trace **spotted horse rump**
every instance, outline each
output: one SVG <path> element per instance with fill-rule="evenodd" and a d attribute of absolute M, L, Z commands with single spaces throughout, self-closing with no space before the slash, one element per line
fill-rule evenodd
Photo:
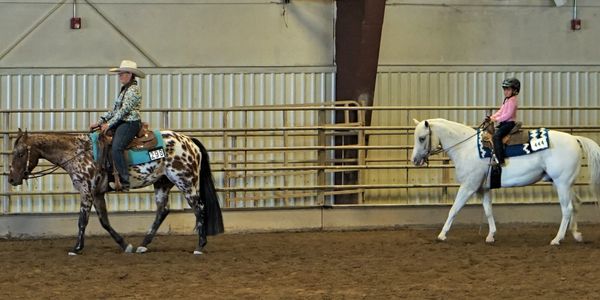
<path fill-rule="evenodd" d="M 199 237 L 194 254 L 200 254 L 207 243 L 207 235 L 215 235 L 224 232 L 222 215 L 210 166 L 208 151 L 198 139 L 172 131 L 160 131 L 164 149 L 164 157 L 129 166 L 131 189 L 141 188 L 152 184 L 154 188 L 155 200 L 157 208 L 155 219 L 141 244 L 136 251 L 140 253 L 146 252 L 157 231 L 169 212 L 168 195 L 174 185 L 183 193 L 196 218 L 195 228 Z M 69 254 L 74 255 L 81 253 L 84 247 L 84 236 L 92 204 L 95 208 L 101 224 L 124 251 L 132 253 L 133 249 L 110 225 L 106 208 L 105 195 L 109 190 L 108 183 L 109 174 L 101 165 L 96 163 L 93 156 L 93 143 L 90 135 L 80 134 L 29 134 L 20 130 L 14 144 L 8 183 L 15 185 L 23 184 L 23 180 L 35 175 L 34 170 L 40 158 L 46 159 L 57 167 L 65 170 L 69 175 L 76 190 L 80 193 L 81 203 L 78 225 L 79 230 L 76 244 Z"/>

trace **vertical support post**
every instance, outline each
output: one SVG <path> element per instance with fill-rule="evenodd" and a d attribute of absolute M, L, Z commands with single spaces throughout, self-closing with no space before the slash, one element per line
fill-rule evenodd
<path fill-rule="evenodd" d="M 445 184 L 449 184 L 450 180 L 450 169 L 448 168 L 443 168 L 442 171 L 442 183 Z M 448 203 L 450 202 L 448 198 L 448 186 L 444 186 L 442 189 L 442 198 L 444 201 L 444 203 Z M 449 165 L 450 160 L 446 156 L 441 163 L 445 166 Z"/>
<path fill-rule="evenodd" d="M 244 188 L 247 188 L 249 183 L 248 176 L 248 171 L 247 169 L 249 165 L 248 164 L 248 131 L 244 131 L 243 142 L 243 146 L 244 150 L 243 155 L 243 163 L 244 171 L 243 182 Z M 249 110 L 244 110 L 244 128 L 249 128 L 250 124 L 248 122 L 249 118 L 248 117 Z M 248 199 L 247 195 L 248 193 L 245 189 L 242 193 L 242 198 L 244 199 Z M 254 200 L 249 200 L 249 202 L 252 202 L 252 207 L 256 206 L 254 204 Z M 245 204 L 245 208 L 246 207 L 250 206 L 246 203 Z"/>
<path fill-rule="evenodd" d="M 367 149 L 362 149 L 362 148 L 358 150 L 358 159 L 357 164 L 360 166 L 365 166 L 366 164 Z M 358 129 L 358 146 L 361 147 L 367 145 L 367 137 L 365 133 L 365 129 Z M 362 127 L 365 126 L 365 112 L 367 111 L 361 109 L 356 111 L 358 122 L 358 126 Z M 366 169 L 359 168 L 357 176 L 357 184 L 362 184 L 364 176 Z M 364 200 L 364 189 L 360 188 L 357 195 L 357 200 L 358 204 L 363 204 Z M 363 103 L 360 103 L 362 107 Z"/>
<path fill-rule="evenodd" d="M 574 113 L 573 108 L 570 108 L 569 111 L 570 119 L 568 124 L 571 125 L 569 133 L 570 133 L 572 136 L 574 132 L 573 131 L 574 126 L 572 125 L 578 126 L 581 124 L 574 124 Z"/>
<path fill-rule="evenodd" d="M 374 93 L 379 55 L 380 44 L 386 0 L 355 0 L 353 1 L 336 1 L 336 22 L 335 26 L 336 38 L 335 47 L 337 72 L 336 70 L 335 91 L 336 101 L 353 100 L 365 100 L 367 106 L 373 106 Z M 346 184 L 350 185 L 358 183 L 358 171 L 348 171 L 335 174 L 335 184 L 339 185 Z M 360 201 L 355 194 L 340 194 L 335 196 L 335 202 L 343 204 L 355 204 Z M 358 136 L 336 136 L 335 145 L 358 145 Z M 356 122 L 353 112 L 336 112 L 336 123 L 342 123 L 346 121 Z M 335 158 L 357 158 L 358 152 L 354 149 L 336 150 Z M 371 110 L 365 114 L 365 126 L 371 126 Z M 364 145 L 368 145 L 368 136 L 366 136 Z"/>
<path fill-rule="evenodd" d="M 326 111 L 323 107 L 318 110 L 318 131 L 317 142 L 319 149 L 317 155 L 317 162 L 319 166 L 317 173 L 317 185 L 322 187 L 326 185 L 325 166 L 327 157 L 325 148 L 326 146 L 326 138 L 324 126 L 326 123 Z M 325 190 L 320 187 L 317 191 L 317 205 L 321 206 L 325 205 Z M 327 204 L 331 205 L 332 203 Z"/>
<path fill-rule="evenodd" d="M 287 129 L 288 127 L 288 118 L 287 113 L 288 111 L 284 108 L 282 108 L 283 118 L 283 147 L 287 149 L 289 134 Z M 288 167 L 288 159 L 287 150 L 283 150 L 283 165 L 284 167 Z M 286 172 L 284 176 L 283 177 L 283 185 L 284 187 L 288 186 L 288 177 L 290 173 Z M 283 194 L 286 206 L 290 205 L 289 193 L 285 192 Z"/>
<path fill-rule="evenodd" d="M 171 126 L 168 125 L 170 124 L 169 120 L 169 116 L 168 111 L 162 111 L 161 114 L 163 122 L 162 127 L 163 129 L 167 129 Z"/>
<path fill-rule="evenodd" d="M 10 113 L 8 112 L 3 113 L 4 121 L 4 128 L 5 132 L 3 134 L 3 149 L 1 150 L 8 152 L 10 145 L 10 137 L 8 132 L 10 128 Z M 10 210 L 10 195 L 8 195 L 10 186 L 8 182 L 8 176 L 6 176 L 2 184 L 4 188 L 1 190 L 6 191 L 7 195 L 3 197 L 2 206 L 2 213 L 7 214 Z M 8 157 L 5 159 L 3 159 L 3 170 L 6 172 L 9 168 L 9 161 Z"/>
<path fill-rule="evenodd" d="M 225 150 L 223 154 L 223 168 L 227 170 L 230 166 L 229 161 L 229 153 L 228 149 L 232 148 L 229 140 L 228 121 L 228 117 L 229 111 L 223 111 L 223 118 L 222 122 L 224 131 L 223 134 L 223 146 Z M 227 189 L 231 186 L 230 183 L 230 171 L 224 171 L 224 188 Z M 230 192 L 226 191 L 224 193 L 225 197 L 224 202 L 227 208 L 235 207 L 231 205 L 231 196 Z"/>

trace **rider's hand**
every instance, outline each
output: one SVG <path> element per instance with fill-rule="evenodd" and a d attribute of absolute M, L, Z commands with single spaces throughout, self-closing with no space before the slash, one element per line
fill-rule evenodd
<path fill-rule="evenodd" d="M 97 123 L 92 123 L 94 124 L 91 124 L 89 128 L 91 129 L 89 130 L 94 130 L 99 127 L 101 126 Z"/>
<path fill-rule="evenodd" d="M 485 116 L 485 121 L 487 122 L 491 121 L 491 116 Z"/>
<path fill-rule="evenodd" d="M 103 134 L 107 134 L 105 133 L 108 131 L 109 127 L 107 123 L 103 123 L 101 126 L 101 130 Z"/>

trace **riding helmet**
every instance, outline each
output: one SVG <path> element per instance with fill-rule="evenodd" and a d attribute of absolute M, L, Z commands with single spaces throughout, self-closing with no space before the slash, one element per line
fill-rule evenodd
<path fill-rule="evenodd" d="M 502 85 L 503 88 L 512 88 L 515 93 L 519 93 L 520 89 L 520 81 L 516 78 L 512 77 L 514 78 L 510 78 L 503 80 Z"/>

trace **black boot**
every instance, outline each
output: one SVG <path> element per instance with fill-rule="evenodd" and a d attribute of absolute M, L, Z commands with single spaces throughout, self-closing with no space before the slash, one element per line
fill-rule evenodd
<path fill-rule="evenodd" d="M 121 191 L 129 191 L 130 187 L 130 183 L 128 179 L 124 179 L 122 177 L 120 182 L 121 184 Z"/>

